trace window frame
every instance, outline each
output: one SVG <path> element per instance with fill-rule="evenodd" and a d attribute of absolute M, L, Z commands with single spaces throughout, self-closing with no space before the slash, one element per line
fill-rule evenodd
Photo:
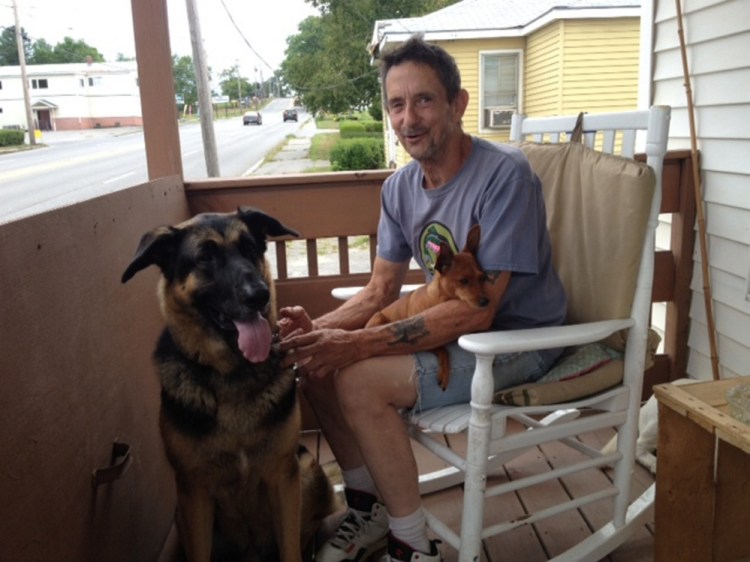
<path fill-rule="evenodd" d="M 517 74 L 516 97 L 517 101 L 515 106 L 501 106 L 505 108 L 513 109 L 515 113 L 523 113 L 523 98 L 524 86 L 523 82 L 524 72 L 524 53 L 523 49 L 495 49 L 479 51 L 478 56 L 478 91 L 479 106 L 478 109 L 478 130 L 483 133 L 493 133 L 509 131 L 510 125 L 498 127 L 490 127 L 485 124 L 485 112 L 489 107 L 485 101 L 485 86 L 486 78 L 484 70 L 485 59 L 489 57 L 498 56 L 515 56 L 517 60 Z"/>

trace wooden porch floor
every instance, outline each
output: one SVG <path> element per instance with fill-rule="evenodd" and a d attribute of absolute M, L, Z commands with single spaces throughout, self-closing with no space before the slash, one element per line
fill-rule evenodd
<path fill-rule="evenodd" d="M 484 541 L 482 562 L 534 562 L 545 561 L 584 539 L 607 520 L 605 499 L 590 506 L 534 524 L 522 526 L 500 536 Z M 520 517 L 529 511 L 556 500 L 563 501 L 572 497 L 584 495 L 598 489 L 605 478 L 611 480 L 611 471 L 592 470 L 587 473 L 554 481 L 537 487 L 533 490 L 488 500 L 485 517 L 489 520 L 503 521 L 511 517 Z M 494 478 L 514 479 L 518 474 L 540 473 L 557 466 L 570 456 L 579 454 L 564 446 L 556 444 L 539 446 L 505 465 L 505 474 Z M 653 539 L 654 528 L 652 515 L 651 521 L 639 529 L 622 545 L 604 560 L 615 562 L 645 562 L 653 560 Z M 425 496 L 424 505 L 457 532 L 460 526 L 461 506 L 460 488 L 453 488 Z M 317 450 L 321 464 L 335 462 L 324 440 L 313 432 L 304 434 L 303 441 L 312 452 Z M 413 444 L 421 474 L 444 467 L 443 463 L 418 444 Z M 653 483 L 653 476 L 644 468 L 636 464 L 632 494 L 635 498 Z M 600 448 L 614 435 L 614 430 L 602 430 L 581 437 L 589 446 Z M 457 551 L 448 545 L 442 544 L 441 551 L 445 562 L 457 562 Z M 458 450 L 463 448 L 466 439 L 462 436 L 450 439 L 451 446 Z"/>
<path fill-rule="evenodd" d="M 606 521 L 604 500 L 586 507 L 535 524 L 522 526 L 500 536 L 485 540 L 481 562 L 544 562 L 584 539 Z M 587 494 L 601 487 L 603 479 L 612 479 L 609 471 L 592 470 L 585 474 L 561 479 L 539 486 L 530 491 L 488 500 L 485 515 L 488 522 L 506 520 L 511 517 L 520 517 L 532 510 L 549 503 Z M 565 461 L 568 456 L 577 454 L 567 447 L 557 444 L 536 447 L 506 465 L 504 474 L 494 478 L 514 479 L 519 474 L 539 473 L 550 469 Z M 611 562 L 651 562 L 653 557 L 654 527 L 653 518 L 640 528 L 622 545 L 603 560 Z M 458 532 L 462 510 L 460 488 L 455 487 L 425 496 L 423 505 Z M 317 432 L 311 431 L 302 433 L 302 442 L 317 455 L 321 464 L 326 465 L 327 472 L 336 473 L 333 456 L 325 441 Z M 176 532 L 173 526 L 158 562 L 184 562 L 185 558 L 180 552 Z M 425 473 L 446 466 L 420 445 L 415 443 L 414 448 L 420 472 Z M 638 497 L 653 481 L 653 476 L 644 468 L 636 464 L 632 493 L 632 497 Z M 582 436 L 582 441 L 593 447 L 603 447 L 614 434 L 614 430 L 602 430 Z M 445 544 L 440 547 L 444 562 L 458 562 L 457 551 Z M 451 437 L 451 446 L 462 451 L 465 441 L 463 436 Z M 379 555 L 371 557 L 371 562 L 377 562 Z"/>

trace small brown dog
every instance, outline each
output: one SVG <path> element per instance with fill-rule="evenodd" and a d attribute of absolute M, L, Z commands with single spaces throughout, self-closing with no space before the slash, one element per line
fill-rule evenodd
<path fill-rule="evenodd" d="M 485 308 L 489 303 L 486 288 L 487 277 L 480 267 L 476 258 L 481 232 L 479 225 L 474 225 L 469 232 L 464 250 L 456 254 L 448 244 L 442 241 L 435 266 L 435 275 L 429 283 L 405 295 L 373 315 L 367 323 L 366 327 L 378 326 L 411 317 L 448 300 L 458 299 L 476 308 Z M 438 356 L 439 366 L 438 378 L 443 391 L 448 386 L 450 372 L 449 353 L 442 347 L 432 351 Z"/>

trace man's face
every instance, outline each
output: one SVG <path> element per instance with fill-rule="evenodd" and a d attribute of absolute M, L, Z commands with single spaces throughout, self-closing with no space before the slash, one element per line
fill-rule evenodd
<path fill-rule="evenodd" d="M 433 69 L 426 65 L 409 62 L 391 68 L 386 76 L 385 91 L 388 102 L 386 107 L 392 126 L 404 148 L 411 157 L 420 162 L 433 161 L 439 159 L 450 135 L 460 130 L 463 109 L 457 99 L 452 104 L 448 102 L 446 92 Z"/>

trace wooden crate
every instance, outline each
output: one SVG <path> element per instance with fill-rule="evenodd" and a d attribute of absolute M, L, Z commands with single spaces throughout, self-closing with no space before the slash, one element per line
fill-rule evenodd
<path fill-rule="evenodd" d="M 681 386 L 665 384 L 654 387 L 659 405 L 658 467 L 656 481 L 655 522 L 655 561 L 727 561 L 750 560 L 750 536 L 747 531 L 750 518 L 750 426 L 729 417 L 726 394 L 730 388 L 743 383 L 750 384 L 750 376 Z"/>

